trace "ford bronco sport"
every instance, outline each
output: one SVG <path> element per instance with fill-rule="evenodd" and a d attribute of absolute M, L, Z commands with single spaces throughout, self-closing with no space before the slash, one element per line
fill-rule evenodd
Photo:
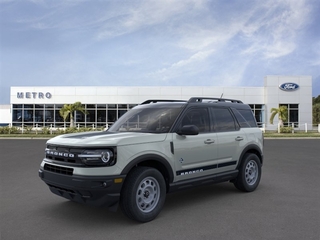
<path fill-rule="evenodd" d="M 130 218 L 140 222 L 147 222 L 153 220 L 160 212 L 164 204 L 167 193 L 199 185 L 229 181 L 239 190 L 247 192 L 254 191 L 260 182 L 263 159 L 263 132 L 258 128 L 250 107 L 238 100 L 217 98 L 192 97 L 188 101 L 166 100 L 148 100 L 130 110 L 120 118 L 107 131 L 67 134 L 55 137 L 47 141 L 44 158 L 39 169 L 39 176 L 49 187 L 53 193 L 73 201 L 96 206 L 106 206 L 115 212 L 119 204 L 123 212 Z"/>

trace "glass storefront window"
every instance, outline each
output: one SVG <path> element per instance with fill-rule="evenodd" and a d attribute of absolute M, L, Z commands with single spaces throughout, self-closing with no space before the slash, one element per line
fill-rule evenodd
<path fill-rule="evenodd" d="M 129 104 L 129 109 L 131 109 L 136 106 L 138 105 L 136 104 Z"/>
<path fill-rule="evenodd" d="M 35 110 L 34 118 L 34 122 L 38 123 L 39 122 L 43 122 L 44 120 L 44 110 Z"/>
<path fill-rule="evenodd" d="M 297 122 L 299 121 L 298 116 L 298 110 L 290 110 L 289 115 L 290 122 L 298 123 Z"/>
<path fill-rule="evenodd" d="M 23 113 L 24 113 L 23 116 L 22 121 L 25 122 L 33 122 L 33 110 L 24 110 Z"/>
<path fill-rule="evenodd" d="M 289 108 L 292 109 L 298 109 L 298 104 L 289 104 Z"/>
<path fill-rule="evenodd" d="M 97 109 L 106 109 L 106 104 L 97 104 Z"/>
<path fill-rule="evenodd" d="M 257 122 L 259 123 L 263 122 L 262 115 L 262 111 L 260 110 L 255 110 L 255 111 L 254 115 Z"/>
<path fill-rule="evenodd" d="M 128 111 L 126 110 L 118 110 L 118 119 Z"/>
<path fill-rule="evenodd" d="M 106 110 L 97 110 L 97 122 L 104 123 L 105 125 L 106 119 Z"/>
<path fill-rule="evenodd" d="M 57 123 L 63 123 L 64 121 L 64 120 L 60 115 L 59 110 L 55 110 L 54 113 L 55 113 L 54 116 L 54 121 Z M 68 119 L 67 120 L 68 122 Z"/>
<path fill-rule="evenodd" d="M 116 110 L 117 106 L 116 104 L 107 104 L 108 108 L 108 109 L 112 109 L 113 108 L 114 109 L 115 108 Z"/>
<path fill-rule="evenodd" d="M 42 104 L 35 104 L 34 107 L 35 105 L 35 109 L 43 109 L 44 107 L 44 105 Z"/>
<path fill-rule="evenodd" d="M 127 104 L 118 104 L 118 109 L 127 109 Z"/>
<path fill-rule="evenodd" d="M 13 108 L 20 108 L 21 109 L 23 107 L 22 104 L 13 104 Z"/>
<path fill-rule="evenodd" d="M 45 117 L 44 118 L 45 122 L 53 122 L 54 120 L 54 110 L 46 110 L 45 113 Z"/>
<path fill-rule="evenodd" d="M 32 104 L 24 104 L 24 109 L 33 109 L 34 107 L 34 105 Z"/>
<path fill-rule="evenodd" d="M 262 127 L 265 122 L 265 114 L 264 105 L 260 104 L 249 104 L 249 105 L 251 108 L 256 120 L 258 127 Z"/>
<path fill-rule="evenodd" d="M 22 110 L 20 109 L 16 110 L 18 109 L 13 109 L 12 120 L 14 122 L 22 122 Z"/>
<path fill-rule="evenodd" d="M 86 107 L 86 109 L 95 109 L 96 107 L 96 105 L 94 104 L 87 104 Z"/>
<path fill-rule="evenodd" d="M 12 122 L 17 126 L 21 125 L 36 126 L 51 126 L 60 128 L 64 126 L 64 124 L 69 127 L 70 121 L 70 116 L 65 121 L 60 115 L 60 110 L 65 104 L 12 104 Z M 94 123 L 97 128 L 98 126 L 102 127 L 107 125 L 111 125 L 120 117 L 130 109 L 138 104 L 84 104 L 85 110 L 89 113 L 86 115 L 80 112 L 74 113 L 74 123 L 79 125 L 80 127 L 85 126 L 90 126 Z"/>
<path fill-rule="evenodd" d="M 94 110 L 87 110 L 87 114 L 85 115 L 86 119 L 86 122 L 89 123 L 95 123 L 96 121 L 96 111 Z"/>
<path fill-rule="evenodd" d="M 107 115 L 108 123 L 112 124 L 113 123 L 117 120 L 117 111 L 115 110 L 108 110 Z"/>
<path fill-rule="evenodd" d="M 84 123 L 85 121 L 85 114 L 81 113 L 83 112 L 77 111 L 76 112 L 74 115 L 74 122 L 77 123 Z"/>
<path fill-rule="evenodd" d="M 284 121 L 284 126 L 288 126 L 291 127 L 293 123 L 294 127 L 299 127 L 299 104 L 279 104 L 279 106 L 286 106 L 288 111 L 287 121 L 285 123 Z"/>
<path fill-rule="evenodd" d="M 46 104 L 45 107 L 47 109 L 53 109 L 54 108 L 54 104 Z"/>

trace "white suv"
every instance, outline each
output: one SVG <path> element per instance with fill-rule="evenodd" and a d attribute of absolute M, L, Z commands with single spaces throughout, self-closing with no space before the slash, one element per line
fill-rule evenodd
<path fill-rule="evenodd" d="M 239 190 L 249 192 L 254 191 L 260 182 L 263 157 L 263 132 L 258 128 L 250 107 L 238 100 L 215 98 L 193 98 L 188 101 L 166 100 L 148 100 L 124 114 L 108 131 L 68 134 L 55 137 L 49 140 L 45 152 L 45 157 L 40 165 L 39 175 L 53 193 L 77 202 L 98 206 L 106 206 L 115 211 L 119 203 L 124 213 L 130 218 L 140 222 L 152 221 L 160 213 L 165 201 L 166 193 L 200 185 L 228 181 L 232 182 Z"/>

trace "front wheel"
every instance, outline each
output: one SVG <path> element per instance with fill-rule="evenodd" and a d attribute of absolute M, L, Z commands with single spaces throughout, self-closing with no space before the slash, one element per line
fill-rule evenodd
<path fill-rule="evenodd" d="M 249 192 L 251 192 L 255 190 L 258 186 L 260 181 L 261 175 L 261 163 L 259 158 L 257 155 L 250 153 L 252 154 L 245 154 L 239 168 L 239 173 L 237 177 L 234 181 L 234 184 L 236 188 L 242 191 Z"/>
<path fill-rule="evenodd" d="M 166 193 L 166 186 L 165 181 L 161 173 L 157 170 L 153 168 L 147 167 L 137 167 L 130 172 L 127 177 L 125 182 L 121 193 L 120 204 L 121 208 L 125 215 L 134 220 L 141 222 L 147 222 L 153 220 L 161 211 L 165 201 Z"/>

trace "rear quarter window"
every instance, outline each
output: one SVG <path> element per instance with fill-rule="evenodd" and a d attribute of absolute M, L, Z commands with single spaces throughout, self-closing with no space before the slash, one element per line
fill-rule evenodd
<path fill-rule="evenodd" d="M 252 112 L 251 109 L 232 109 L 232 110 L 234 114 L 237 119 L 237 120 L 242 128 L 255 127 L 257 127 L 257 124 Z"/>

